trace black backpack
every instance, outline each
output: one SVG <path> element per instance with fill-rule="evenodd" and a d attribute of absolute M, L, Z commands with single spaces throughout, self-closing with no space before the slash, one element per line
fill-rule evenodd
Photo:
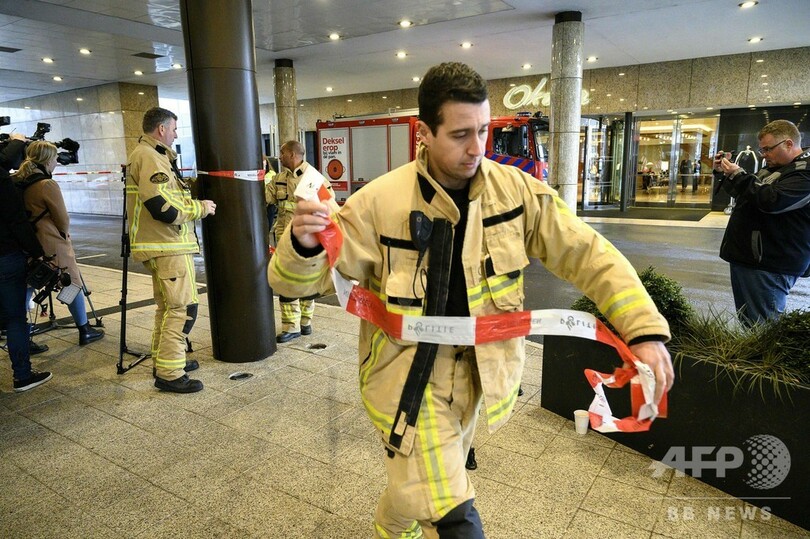
<path fill-rule="evenodd" d="M 35 172 L 23 180 L 15 181 L 14 184 L 19 190 L 22 197 L 27 188 L 40 181 L 46 179 L 50 179 L 49 176 L 41 172 Z M 36 230 L 36 223 L 44 217 L 49 211 L 47 208 L 46 209 L 30 221 Z"/>

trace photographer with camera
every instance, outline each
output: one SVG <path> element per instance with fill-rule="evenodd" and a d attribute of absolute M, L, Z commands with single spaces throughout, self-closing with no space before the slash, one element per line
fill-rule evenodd
<path fill-rule="evenodd" d="M 25 136 L 18 133 L 5 134 L 6 142 L 0 149 L 0 167 L 6 171 L 6 175 L 11 170 L 17 169 L 20 165 L 24 158 L 25 147 L 27 142 Z"/>
<path fill-rule="evenodd" d="M 82 283 L 69 232 L 69 218 L 59 185 L 51 176 L 57 164 L 57 146 L 41 139 L 30 143 L 26 150 L 26 158 L 14 176 L 15 185 L 23 191 L 24 203 L 36 232 L 37 237 L 47 255 L 54 255 L 53 264 L 60 268 L 64 268 L 73 283 Z M 79 345 L 85 345 L 103 338 L 104 332 L 91 327 L 88 321 L 83 294 L 77 294 L 72 302 L 67 305 L 79 331 Z"/>
<path fill-rule="evenodd" d="M 44 252 L 33 231 L 27 217 L 22 200 L 4 165 L 0 169 L 0 326 L 6 327 L 8 349 L 13 371 L 13 386 L 16 393 L 28 390 L 49 381 L 53 375 L 49 372 L 39 372 L 32 369 L 29 350 L 30 334 L 30 326 L 27 320 L 26 283 L 27 258 L 43 258 Z"/>

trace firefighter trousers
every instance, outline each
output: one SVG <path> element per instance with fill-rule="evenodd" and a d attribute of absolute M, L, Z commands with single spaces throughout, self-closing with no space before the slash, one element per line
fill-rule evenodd
<path fill-rule="evenodd" d="M 282 332 L 294 333 L 301 331 L 301 326 L 310 326 L 314 313 L 314 299 L 296 299 L 283 297 L 279 296 L 279 301 L 282 325 Z"/>
<path fill-rule="evenodd" d="M 186 335 L 184 331 L 189 320 L 192 304 L 195 308 L 198 301 L 195 277 L 195 271 L 192 254 L 184 254 L 157 257 L 145 261 L 144 265 L 152 276 L 153 290 L 156 306 L 155 319 L 151 345 L 151 352 L 157 377 L 167 380 L 173 380 L 182 377 L 185 373 L 184 369 L 186 361 Z"/>
<path fill-rule="evenodd" d="M 482 392 L 473 348 L 441 345 L 438 350 L 432 373 L 425 391 L 416 426 L 416 436 L 412 452 L 407 457 L 395 452 L 384 458 L 389 482 L 378 503 L 374 518 L 375 538 L 399 538 L 440 537 L 441 520 L 455 508 L 468 502 L 476 518 L 476 525 L 480 533 L 480 521 L 471 506 L 475 493 L 465 468 L 466 456 L 473 440 L 475 425 L 482 398 Z M 442 532 L 441 536 L 456 537 L 450 533 Z M 464 536 L 479 537 L 474 534 Z"/>

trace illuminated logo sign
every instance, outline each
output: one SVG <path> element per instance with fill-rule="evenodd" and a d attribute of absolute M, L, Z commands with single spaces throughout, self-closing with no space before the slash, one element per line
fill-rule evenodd
<path fill-rule="evenodd" d="M 533 90 L 528 84 L 519 85 L 512 88 L 504 95 L 503 103 L 506 108 L 511 110 L 531 108 L 536 109 L 542 106 L 547 108 L 550 104 L 550 92 L 544 90 L 549 79 L 544 77 Z M 589 92 L 583 88 L 581 95 L 581 105 L 585 105 L 589 103 Z"/>

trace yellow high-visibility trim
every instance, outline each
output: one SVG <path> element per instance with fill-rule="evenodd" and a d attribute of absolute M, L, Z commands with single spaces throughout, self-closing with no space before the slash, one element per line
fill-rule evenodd
<path fill-rule="evenodd" d="M 367 384 L 370 373 L 378 362 L 380 350 L 388 340 L 385 334 L 382 330 L 378 329 L 372 335 L 370 356 L 366 364 L 360 367 L 360 387 L 361 399 L 373 424 L 384 433 L 385 437 L 389 437 L 392 429 L 394 420 L 392 416 L 389 416 L 377 410 L 366 398 L 364 394 L 364 389 Z"/>
<path fill-rule="evenodd" d="M 164 250 L 181 250 L 192 249 L 196 250 L 199 245 L 195 242 L 171 243 L 131 242 L 131 251 L 141 251 Z"/>
<path fill-rule="evenodd" d="M 191 286 L 192 294 L 191 303 L 194 304 L 198 303 L 199 301 L 196 282 L 196 272 L 193 261 L 193 256 L 190 254 L 185 254 L 185 258 L 187 274 L 188 277 L 191 281 Z"/>
<path fill-rule="evenodd" d="M 648 304 L 648 300 L 643 290 L 638 288 L 623 291 L 614 295 L 606 301 L 600 309 L 605 315 L 608 320 L 611 320 L 630 310 L 643 304 Z"/>
<path fill-rule="evenodd" d="M 418 420 L 419 430 L 419 437 L 422 449 L 428 483 L 436 512 L 441 518 L 455 506 L 447 475 L 437 424 L 435 407 L 433 403 L 431 387 L 429 383 L 425 390 Z"/>
<path fill-rule="evenodd" d="M 397 539 L 421 539 L 423 536 L 422 530 L 417 521 L 414 521 L 411 526 L 399 535 Z M 375 530 L 381 539 L 392 539 L 385 529 L 374 521 Z"/>
<path fill-rule="evenodd" d="M 279 262 L 279 256 L 270 257 L 273 270 L 276 273 L 286 281 L 289 282 L 301 284 L 311 284 L 318 281 L 326 270 L 326 266 L 322 267 L 318 271 L 304 275 L 291 272 L 282 267 Z"/>
<path fill-rule="evenodd" d="M 518 382 L 512 389 L 509 394 L 500 401 L 487 408 L 487 416 L 488 424 L 492 425 L 498 422 L 506 416 L 512 411 L 520 386 L 520 382 Z"/>

